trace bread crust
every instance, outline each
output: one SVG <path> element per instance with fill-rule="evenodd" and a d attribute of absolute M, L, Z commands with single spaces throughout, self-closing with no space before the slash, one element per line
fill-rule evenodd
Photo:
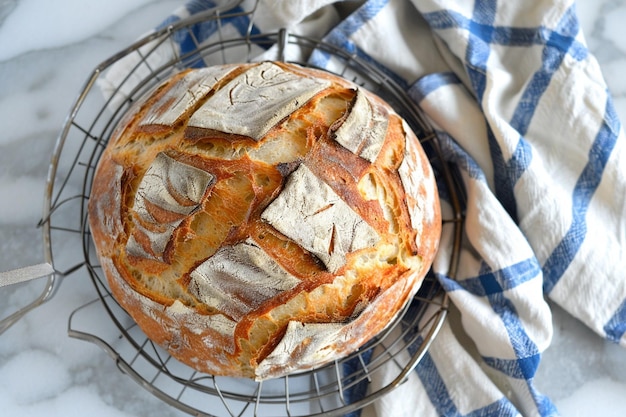
<path fill-rule="evenodd" d="M 386 327 L 417 291 L 435 256 L 441 231 L 441 216 L 435 179 L 430 164 L 413 131 L 381 98 L 352 83 L 329 73 L 285 63 L 263 62 L 184 71 L 170 78 L 146 98 L 136 103 L 117 127 L 101 157 L 95 174 L 88 207 L 89 223 L 96 250 L 113 295 L 149 338 L 182 362 L 202 372 L 261 380 L 314 368 L 351 353 Z"/>

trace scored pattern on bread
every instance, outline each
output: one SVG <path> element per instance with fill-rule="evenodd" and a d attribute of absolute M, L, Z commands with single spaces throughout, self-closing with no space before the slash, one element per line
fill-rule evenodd
<path fill-rule="evenodd" d="M 305 249 L 316 255 L 333 274 L 346 263 L 346 254 L 375 245 L 381 240 L 376 231 L 369 225 L 325 183 L 316 176 L 302 163 L 290 176 L 282 191 L 260 216 L 282 233 L 299 244 Z"/>
<path fill-rule="evenodd" d="M 133 208 L 136 229 L 127 244 L 127 251 L 133 255 L 148 257 L 164 261 L 163 255 L 172 235 L 181 222 L 200 206 L 203 197 L 215 177 L 210 173 L 182 163 L 170 157 L 163 153 L 159 153 L 154 160 L 144 175 L 136 191 Z"/>
<path fill-rule="evenodd" d="M 233 66 L 213 66 L 215 67 L 202 68 L 190 73 L 175 84 L 147 111 L 139 126 L 149 126 L 153 125 L 172 126 L 185 114 L 204 98 L 209 91 L 214 88 L 216 84 L 233 70 Z"/>
<path fill-rule="evenodd" d="M 232 80 L 204 103 L 190 118 L 188 127 L 210 129 L 233 134 L 248 136 L 258 141 L 278 122 L 303 105 L 316 94 L 330 85 L 327 81 L 301 77 L 295 74 L 284 71 L 273 63 L 266 62 L 254 67 Z"/>
<path fill-rule="evenodd" d="M 410 271 L 399 278 L 388 290 L 385 297 L 377 297 L 373 299 L 366 305 L 361 305 L 347 321 L 340 323 L 306 323 L 293 320 L 289 321 L 286 332 L 272 352 L 260 362 L 256 370 L 256 374 L 259 379 L 264 379 L 277 374 L 288 374 L 299 370 L 312 368 L 337 358 L 337 353 L 342 354 L 351 353 L 354 339 L 367 339 L 371 332 L 372 323 L 384 324 L 389 322 L 400 308 L 405 305 L 412 293 L 411 288 L 418 284 L 421 277 L 418 271 Z M 333 283 L 323 285 L 314 290 L 313 295 L 317 292 L 321 294 L 329 293 L 331 288 L 341 291 L 345 291 L 346 283 L 350 280 L 345 277 L 337 277 Z"/>
<path fill-rule="evenodd" d="M 191 272 L 191 280 L 188 288 L 198 300 L 225 313 L 229 317 L 238 321 L 251 311 L 259 307 L 262 303 L 284 291 L 290 290 L 302 281 L 288 273 L 269 256 L 249 239 L 245 242 L 221 248 L 212 256 Z"/>
<path fill-rule="evenodd" d="M 313 368 L 353 351 L 384 329 L 416 292 L 433 259 L 442 227 L 435 177 L 415 135 L 389 105 L 365 89 L 332 74 L 285 63 L 264 62 L 220 66 L 177 73 L 131 108 L 114 131 L 97 167 L 89 203 L 90 231 L 113 295 L 150 338 L 193 369 L 213 374 L 265 379 Z"/>
<path fill-rule="evenodd" d="M 355 98 L 347 117 L 341 123 L 334 133 L 334 139 L 343 146 L 352 152 L 373 163 L 377 157 L 384 142 L 388 123 L 386 113 L 378 106 L 373 107 L 361 89 L 357 89 Z"/>
<path fill-rule="evenodd" d="M 280 342 L 276 347 L 259 365 L 257 372 L 260 375 L 271 372 L 273 367 L 281 368 L 293 362 L 294 354 L 298 356 L 301 361 L 300 366 L 304 366 L 308 367 L 320 362 L 323 363 L 328 361 L 334 359 L 335 353 L 332 347 L 334 343 L 341 344 L 342 342 L 341 337 L 347 336 L 344 332 L 346 326 L 345 323 L 304 323 L 296 321 L 290 321 L 285 333 Z M 305 344 L 302 343 L 303 339 L 307 341 Z M 310 364 L 304 363 L 304 361 L 310 362 Z M 305 358 L 303 362 L 301 358 Z"/>

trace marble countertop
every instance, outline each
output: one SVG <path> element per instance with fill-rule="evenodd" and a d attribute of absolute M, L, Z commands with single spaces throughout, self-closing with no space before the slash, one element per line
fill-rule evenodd
<path fill-rule="evenodd" d="M 40 219 L 45 182 L 52 149 L 66 115 L 88 75 L 98 63 L 129 44 L 156 24 L 183 2 L 172 0 L 133 0 L 44 2 L 35 0 L 0 0 L 0 124 L 3 132 L 0 136 L 0 271 L 41 263 L 43 250 L 41 231 L 36 225 Z M 0 336 L 0 414 L 10 416 L 181 416 L 185 414 L 166 405 L 122 373 L 113 361 L 96 346 L 67 336 L 68 316 L 77 308 L 95 297 L 91 282 L 69 275 L 52 300 L 32 312 Z M 554 305 L 554 336 L 552 344 L 543 356 L 537 377 L 538 389 L 551 398 L 564 416 L 626 416 L 626 351 L 602 339 Z M 577 7 L 588 45 L 600 63 L 621 120 L 626 120 L 626 26 L 626 0 L 579 0 Z M 0 317 L 4 317 L 38 295 L 42 288 L 42 280 L 0 289 Z"/>

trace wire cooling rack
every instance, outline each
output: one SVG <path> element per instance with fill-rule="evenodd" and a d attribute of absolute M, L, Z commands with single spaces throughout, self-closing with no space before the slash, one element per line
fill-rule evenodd
<path fill-rule="evenodd" d="M 129 106 L 170 75 L 185 68 L 226 63 L 253 61 L 261 53 L 267 59 L 286 60 L 286 50 L 297 47 L 299 59 L 289 61 L 310 67 L 305 59 L 314 51 L 321 51 L 336 60 L 334 72 L 365 87 L 387 100 L 415 131 L 428 155 L 440 181 L 440 191 L 451 203 L 453 211 L 443 220 L 452 237 L 451 276 L 456 272 L 461 233 L 460 189 L 453 171 L 443 160 L 437 141 L 416 107 L 401 88 L 383 73 L 362 60 L 318 39 L 297 35 L 284 30 L 260 33 L 253 24 L 257 5 L 243 9 L 238 2 L 229 1 L 216 8 L 173 23 L 147 36 L 99 65 L 90 76 L 70 112 L 57 142 L 49 170 L 42 226 L 47 261 L 54 265 L 57 277 L 49 279 L 45 295 L 53 294 L 60 277 L 76 274 L 90 276 L 95 288 L 95 299 L 71 313 L 68 326 L 69 335 L 98 345 L 114 359 L 120 370 L 165 402 L 192 415 L 203 416 L 285 416 L 342 415 L 361 408 L 394 389 L 405 381 L 428 349 L 446 316 L 448 300 L 434 277 L 428 275 L 414 300 L 389 327 L 354 354 L 316 370 L 261 382 L 202 374 L 179 362 L 149 340 L 113 298 L 94 251 L 88 226 L 86 209 L 95 167 L 115 126 Z M 112 86 L 105 74 L 122 61 L 129 63 Z M 208 39 L 199 41 L 198 26 L 213 33 Z M 179 39 L 187 39 L 185 51 L 181 53 Z M 237 22 L 238 31 L 227 29 L 232 22 Z M 104 96 L 100 87 L 107 85 L 110 93 Z"/>

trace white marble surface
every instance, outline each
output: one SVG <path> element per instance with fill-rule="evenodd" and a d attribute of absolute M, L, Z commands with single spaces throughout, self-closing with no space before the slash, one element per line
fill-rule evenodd
<path fill-rule="evenodd" d="M 40 0 L 0 0 L 0 173 L 0 271 L 42 262 L 41 230 L 35 227 L 41 216 L 43 190 L 51 151 L 66 114 L 87 76 L 96 64 L 127 45 L 177 7 L 182 1 L 165 0 L 99 1 L 66 0 L 51 2 Z M 7 416 L 177 416 L 183 413 L 166 405 L 120 372 L 113 361 L 94 345 L 67 337 L 67 323 L 70 312 L 95 296 L 90 281 L 69 276 L 53 299 L 28 315 L 0 337 L 0 414 Z M 604 341 L 555 306 L 554 311 L 555 336 L 551 347 L 545 352 L 537 379 L 539 389 L 552 398 L 564 416 L 626 416 L 626 351 Z M 621 119 L 626 120 L 626 0 L 579 0 L 578 11 L 589 46 L 600 62 Z M 0 318 L 40 294 L 42 281 L 0 289 Z"/>

